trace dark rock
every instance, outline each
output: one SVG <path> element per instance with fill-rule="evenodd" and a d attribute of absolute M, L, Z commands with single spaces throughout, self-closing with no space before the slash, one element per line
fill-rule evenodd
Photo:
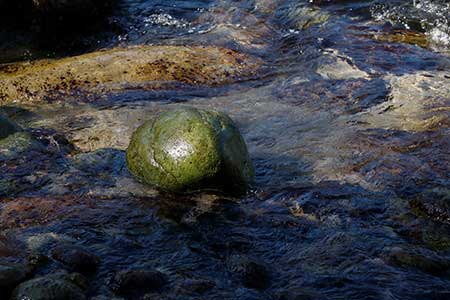
<path fill-rule="evenodd" d="M 239 288 L 235 291 L 235 295 L 233 299 L 240 300 L 274 300 L 272 299 L 274 298 L 267 294 L 262 291 L 260 291 L 252 289 L 243 288 Z"/>
<path fill-rule="evenodd" d="M 26 152 L 32 150 L 30 149 L 36 150 L 43 148 L 41 143 L 36 140 L 27 132 L 18 132 L 11 134 L 5 138 L 0 139 L 0 148 L 1 154 L 0 158 L 4 159 L 13 158 L 17 157 Z"/>
<path fill-rule="evenodd" d="M 142 300 L 173 300 L 177 299 L 176 297 L 172 297 L 164 295 L 162 295 L 158 293 L 147 293 L 149 294 L 145 294 L 142 298 Z"/>
<path fill-rule="evenodd" d="M 49 260 L 49 258 L 45 255 L 38 253 L 30 253 L 27 258 L 28 262 L 31 267 L 35 269 L 43 266 L 47 264 Z"/>
<path fill-rule="evenodd" d="M 70 267 L 74 270 L 80 272 L 87 272 L 95 270 L 100 262 L 99 257 L 85 249 L 77 246 L 71 245 L 64 245 L 56 247 L 52 251 L 52 257 L 57 260 Z"/>
<path fill-rule="evenodd" d="M 279 296 L 279 300 L 319 300 L 324 299 L 324 296 L 320 294 L 315 291 L 305 288 L 299 288 L 295 289 L 288 289 L 290 290 L 284 292 Z"/>
<path fill-rule="evenodd" d="M 69 282 L 77 286 L 83 290 L 87 290 L 89 286 L 89 284 L 86 277 L 79 273 L 68 273 L 70 274 L 66 274 L 56 275 L 56 277 Z"/>
<path fill-rule="evenodd" d="M 192 295 L 201 294 L 211 289 L 215 286 L 215 283 L 211 281 L 207 280 L 197 279 L 187 279 L 176 285 L 175 289 L 175 293 L 179 295 Z"/>
<path fill-rule="evenodd" d="M 402 267 L 406 267 L 415 268 L 434 275 L 439 275 L 444 273 L 450 269 L 450 260 L 444 257 L 439 255 L 433 251 L 423 248 L 410 248 L 406 249 L 398 247 L 393 247 L 395 248 L 388 249 L 385 258 L 388 263 Z"/>
<path fill-rule="evenodd" d="M 113 291 L 118 294 L 123 294 L 134 295 L 139 293 L 143 293 L 160 290 L 164 286 L 167 281 L 166 276 L 162 273 L 158 271 L 144 270 L 123 270 L 116 273 L 113 279 L 112 286 Z"/>
<path fill-rule="evenodd" d="M 8 137 L 8 136 L 17 132 L 20 131 L 20 127 L 14 123 L 9 119 L 7 117 L 0 114 L 0 139 L 2 139 Z"/>
<path fill-rule="evenodd" d="M 231 272 L 239 276 L 245 286 L 249 288 L 259 289 L 263 289 L 267 288 L 270 284 L 270 275 L 268 269 L 265 265 L 261 263 L 256 260 L 243 256 L 239 255 L 232 255 L 228 260 L 228 266 Z"/>
<path fill-rule="evenodd" d="M 193 108 L 180 108 L 163 113 L 157 120 L 146 121 L 134 134 L 127 151 L 127 163 L 130 170 L 141 181 L 171 192 L 190 192 L 205 189 L 219 190 L 231 193 L 244 193 L 252 181 L 254 172 L 248 153 L 246 145 L 238 129 L 234 123 L 227 115 L 214 111 L 201 110 Z"/>
<path fill-rule="evenodd" d="M 23 265 L 15 264 L 0 264 L 0 290 L 11 290 L 19 284 L 25 280 L 28 275 L 29 271 L 28 267 Z"/>
<path fill-rule="evenodd" d="M 53 15 L 57 14 L 61 16 L 73 15 L 80 16 L 89 16 L 99 14 L 102 10 L 110 5 L 114 1 L 108 0 L 73 0 L 69 1 L 65 0 L 32 0 L 33 5 L 34 9 L 39 12 Z"/>
<path fill-rule="evenodd" d="M 81 288 L 74 284 L 66 280 L 53 276 L 44 276 L 27 281 L 19 285 L 13 292 L 12 300 L 22 300 L 26 299 L 35 300 L 85 300 L 86 298 Z"/>

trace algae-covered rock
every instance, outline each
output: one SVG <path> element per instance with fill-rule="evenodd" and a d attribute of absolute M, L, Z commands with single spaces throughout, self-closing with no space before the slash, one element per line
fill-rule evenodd
<path fill-rule="evenodd" d="M 204 189 L 211 189 L 220 190 L 232 193 L 241 193 L 246 191 L 253 178 L 253 169 L 246 145 L 237 127 L 229 117 L 222 113 L 191 108 L 179 108 L 162 114 L 158 119 L 147 121 L 134 133 L 127 151 L 127 163 L 130 171 L 140 180 L 165 190 L 176 192 L 194 191 Z"/>
<path fill-rule="evenodd" d="M 86 298 L 81 288 L 71 282 L 55 276 L 44 276 L 27 281 L 19 285 L 13 292 L 12 300 L 21 300 L 25 299 L 36 300 L 84 300 Z"/>
<path fill-rule="evenodd" d="M 40 60 L 31 62 L 0 65 L 0 105 L 13 101 L 20 102 L 48 99 L 58 99 L 67 94 L 78 95 L 85 100 L 86 96 L 132 88 L 160 89 L 169 87 L 175 83 L 193 85 L 217 85 L 234 82 L 255 72 L 259 65 L 259 60 L 243 54 L 228 49 L 212 47 L 156 46 L 137 46 L 128 48 L 120 48 L 61 59 Z"/>
<path fill-rule="evenodd" d="M 20 127 L 7 118 L 8 117 L 2 116 L 0 113 L 0 139 L 2 139 L 8 137 L 8 136 L 17 132 L 20 131 Z"/>
<path fill-rule="evenodd" d="M 326 22 L 330 17 L 330 15 L 323 11 L 319 9 L 312 7 L 305 7 L 302 3 L 293 9 L 289 11 L 288 18 L 293 24 L 296 28 L 302 30 L 306 30 L 312 26 L 321 24 Z"/>
<path fill-rule="evenodd" d="M 380 33 L 374 34 L 374 39 L 385 42 L 399 43 L 403 43 L 420 46 L 421 47 L 426 48 L 430 46 L 430 43 L 426 34 L 425 33 L 417 32 L 409 30 L 395 30 L 391 32 Z"/>

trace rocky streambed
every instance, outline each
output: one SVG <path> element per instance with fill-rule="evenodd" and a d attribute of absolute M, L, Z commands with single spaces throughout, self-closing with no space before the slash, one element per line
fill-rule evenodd
<path fill-rule="evenodd" d="M 450 59 L 446 39 L 449 11 L 445 1 L 161 1 L 122 0 L 85 19 L 91 29 L 67 27 L 73 20 L 73 15 L 55 31 L 31 11 L 22 25 L 7 23 L 0 31 L 0 138 L 0 299 L 194 299 L 448 299 L 450 271 Z M 221 110 L 231 116 L 243 134 L 256 172 L 256 182 L 247 196 L 235 197 L 203 193 L 182 196 L 164 193 L 136 181 L 126 167 L 125 151 L 136 128 L 164 111 L 182 106 Z"/>

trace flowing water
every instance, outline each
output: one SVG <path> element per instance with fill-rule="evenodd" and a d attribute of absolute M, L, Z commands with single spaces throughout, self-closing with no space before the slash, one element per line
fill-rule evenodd
<path fill-rule="evenodd" d="M 15 249 L 8 259 L 20 260 L 31 252 L 47 255 L 54 246 L 63 243 L 83 245 L 101 257 L 101 263 L 97 271 L 89 275 L 88 297 L 103 295 L 112 300 L 112 293 L 109 282 L 115 271 L 130 268 L 158 269 L 169 277 L 169 283 L 155 299 L 450 299 L 450 6 L 447 1 L 431 0 L 364 1 L 316 0 L 309 1 L 229 0 L 177 1 L 121 0 L 105 16 L 83 34 L 67 32 L 60 38 L 41 43 L 44 33 L 30 32 L 27 28 L 4 28 L 0 33 L 0 61 L 5 62 L 71 55 L 112 47 L 148 44 L 169 45 L 210 45 L 228 48 L 260 58 L 264 65 L 254 76 L 223 86 L 183 86 L 162 90 L 133 88 L 94 96 L 74 95 L 44 103 L 7 104 L 0 109 L 41 140 L 43 145 L 24 150 L 17 156 L 0 153 L 0 226 L 2 233 L 0 248 Z M 183 196 L 162 194 L 135 181 L 127 171 L 123 153 L 134 129 L 163 110 L 182 105 L 217 109 L 228 113 L 238 124 L 248 145 L 256 170 L 256 181 L 253 192 L 239 199 L 210 195 Z M 253 260 L 264 270 L 243 279 L 234 261 Z M 36 272 L 40 276 L 67 267 L 51 259 Z"/>

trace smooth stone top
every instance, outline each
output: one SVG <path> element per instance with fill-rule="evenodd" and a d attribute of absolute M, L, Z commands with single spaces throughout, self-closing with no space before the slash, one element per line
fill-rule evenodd
<path fill-rule="evenodd" d="M 127 162 L 130 172 L 143 182 L 150 184 L 170 192 L 189 192 L 212 189 L 234 194 L 245 192 L 253 180 L 254 173 L 252 164 L 244 141 L 238 129 L 232 120 L 225 114 L 213 111 L 184 107 L 172 110 L 162 114 L 159 118 L 145 122 L 133 135 L 127 151 Z"/>
<path fill-rule="evenodd" d="M 25 299 L 40 300 L 85 300 L 86 298 L 81 288 L 74 284 L 66 280 L 49 275 L 47 276 L 36 278 L 25 282 L 21 284 L 14 290 L 12 300 L 21 300 Z"/>

